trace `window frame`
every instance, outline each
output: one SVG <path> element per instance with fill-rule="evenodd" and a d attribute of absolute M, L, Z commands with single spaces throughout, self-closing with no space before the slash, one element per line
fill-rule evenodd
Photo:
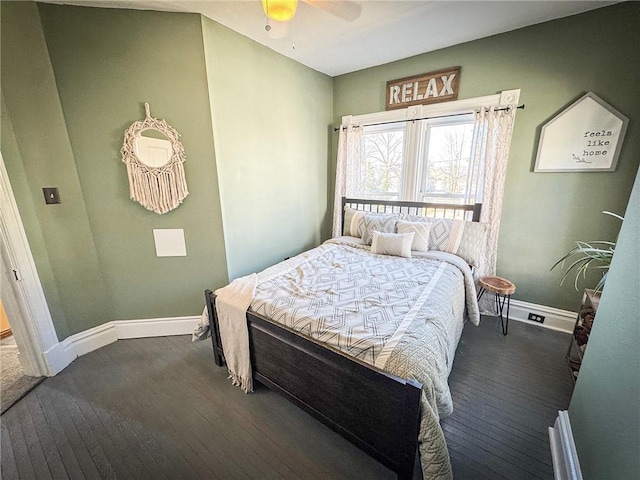
<path fill-rule="evenodd" d="M 449 116 L 409 122 L 386 123 L 377 125 L 363 126 L 363 133 L 361 150 L 363 157 L 360 174 L 364 177 L 367 166 L 366 144 L 368 135 L 389 132 L 403 132 L 403 159 L 400 177 L 399 191 L 386 193 L 369 191 L 363 188 L 362 194 L 367 198 L 388 200 L 417 201 L 422 202 L 426 192 L 422 192 L 422 188 L 425 184 L 427 148 L 429 143 L 430 132 L 433 127 L 464 125 L 473 124 L 473 117 L 471 113 L 453 117 Z M 446 203 L 452 199 L 463 199 L 468 197 L 468 192 L 461 194 L 433 194 L 428 196 L 440 198 Z"/>
<path fill-rule="evenodd" d="M 420 137 L 421 141 L 416 159 L 418 166 L 416 173 L 415 184 L 414 201 L 424 202 L 424 196 L 436 197 L 444 200 L 469 198 L 468 185 L 464 194 L 454 194 L 450 193 L 442 194 L 433 193 L 429 195 L 422 191 L 422 187 L 426 184 L 425 178 L 428 162 L 424 162 L 427 155 L 426 148 L 429 143 L 430 139 L 428 135 L 432 127 L 461 125 L 474 123 L 473 115 L 471 114 L 464 114 L 454 117 L 446 117 L 424 120 L 415 123 L 420 123 Z M 470 176 L 468 171 L 467 180 Z"/>
<path fill-rule="evenodd" d="M 363 128 L 362 145 L 361 150 L 363 154 L 366 150 L 365 143 L 367 134 L 371 134 L 382 133 L 392 131 L 403 131 L 403 157 L 406 157 L 406 153 L 407 141 L 406 137 L 407 133 L 407 124 L 402 122 L 392 124 L 374 125 L 368 126 L 364 124 Z M 399 181 L 399 190 L 397 193 L 397 200 L 402 200 L 402 194 L 405 181 L 405 176 L 408 174 L 405 162 L 403 162 Z M 387 200 L 394 200 L 391 196 L 395 196 L 395 193 L 388 196 L 388 197 L 379 192 L 378 195 L 385 198 L 382 199 Z M 366 162 L 363 162 L 362 168 L 366 168 Z M 363 193 L 369 194 L 370 192 L 363 191 Z M 360 175 L 364 175 L 362 171 Z"/>
<path fill-rule="evenodd" d="M 405 122 L 405 139 L 404 152 L 406 161 L 403 165 L 403 170 L 412 171 L 414 175 L 406 175 L 402 172 L 400 199 L 404 201 L 415 201 L 418 197 L 419 179 L 423 172 L 417 171 L 420 163 L 420 155 L 423 149 L 424 128 L 429 124 L 425 120 L 434 123 L 441 119 L 447 119 L 446 123 L 450 122 L 452 116 L 471 114 L 482 107 L 494 107 L 498 108 L 519 103 L 520 89 L 502 91 L 497 94 L 426 105 L 416 105 L 401 109 L 358 115 L 348 115 L 342 117 L 342 127 L 349 127 L 354 126 L 369 127 L 398 122 Z"/>

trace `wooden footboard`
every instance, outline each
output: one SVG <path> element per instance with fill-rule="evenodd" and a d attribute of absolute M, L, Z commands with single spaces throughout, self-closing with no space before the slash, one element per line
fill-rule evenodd
<path fill-rule="evenodd" d="M 416 455 L 420 417 L 420 401 L 422 385 L 412 380 L 404 380 L 298 334 L 259 315 L 249 312 L 247 316 L 254 379 L 278 392 L 394 471 L 402 479 L 411 479 Z M 211 328 L 215 365 L 223 366 L 224 356 L 219 335 L 214 294 L 208 289 L 205 294 Z"/>

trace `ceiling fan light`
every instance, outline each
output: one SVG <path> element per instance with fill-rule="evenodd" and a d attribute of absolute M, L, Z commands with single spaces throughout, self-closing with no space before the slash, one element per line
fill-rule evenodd
<path fill-rule="evenodd" d="M 298 0 L 262 0 L 263 9 L 266 15 L 270 18 L 277 21 L 284 22 L 292 19 L 296 12 Z"/>

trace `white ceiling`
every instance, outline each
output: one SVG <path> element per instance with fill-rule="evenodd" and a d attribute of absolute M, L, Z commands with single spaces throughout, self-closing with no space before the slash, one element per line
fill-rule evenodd
<path fill-rule="evenodd" d="M 260 0 L 50 0 L 38 0 L 47 2 L 100 7 L 143 9 L 200 13 L 280 53 L 327 75 L 336 76 L 461 43 L 606 6 L 618 1 L 533 1 L 527 0 L 501 1 L 355 0 L 350 2 L 309 0 L 300 1 L 294 21 L 290 23 L 288 35 L 282 38 L 271 38 L 265 30 L 266 20 Z M 328 9 L 340 9 L 347 7 L 361 7 L 358 19 L 348 21 L 329 13 Z M 274 25 L 271 35 L 281 31 Z"/>

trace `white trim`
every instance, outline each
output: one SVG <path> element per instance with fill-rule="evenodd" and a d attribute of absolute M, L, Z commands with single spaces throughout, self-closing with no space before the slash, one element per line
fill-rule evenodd
<path fill-rule="evenodd" d="M 118 340 L 117 334 L 113 322 L 107 323 L 73 335 L 67 338 L 48 351 L 43 352 L 53 370 L 51 374 L 55 375 L 68 366 L 76 358 L 86 354 L 105 346 Z"/>
<path fill-rule="evenodd" d="M 54 375 L 60 372 L 76 358 L 115 342 L 120 339 L 144 338 L 161 336 L 184 335 L 190 335 L 201 320 L 201 316 L 186 316 L 184 317 L 171 317 L 150 319 L 128 320 L 122 320 L 112 321 L 72 335 L 45 352 L 44 355 L 52 369 Z"/>
<path fill-rule="evenodd" d="M 122 339 L 144 338 L 161 336 L 184 335 L 190 335 L 201 320 L 201 316 L 184 316 L 147 319 L 123 320 L 112 321 L 75 334 L 69 337 L 45 351 L 43 355 L 51 369 L 50 375 L 54 375 L 60 372 L 76 358 L 91 352 Z M 571 332 L 575 321 L 576 313 L 516 300 L 511 301 L 510 319 L 560 331 Z M 526 320 L 529 312 L 546 316 L 544 324 Z"/>
<path fill-rule="evenodd" d="M 555 480 L 582 480 L 581 470 L 570 423 L 568 411 L 559 411 L 556 421 L 553 427 L 548 427 L 553 464 L 554 474 Z"/>
<path fill-rule="evenodd" d="M 17 271 L 17 279 L 13 285 L 22 312 L 22 319 L 18 318 L 12 322 L 12 328 L 16 334 L 16 339 L 25 373 L 36 376 L 53 374 L 51 367 L 47 362 L 43 353 L 58 344 L 58 339 L 40 281 L 24 228 L 22 223 L 1 152 L 0 154 L 0 239 L 5 247 L 11 264 L 11 268 Z"/>
<path fill-rule="evenodd" d="M 433 117 L 449 115 L 455 113 L 472 113 L 475 109 L 483 107 L 518 104 L 521 89 L 505 90 L 498 94 L 440 103 L 425 105 L 416 105 L 401 109 L 357 115 L 348 115 L 342 117 L 342 126 L 357 125 L 364 125 L 382 122 L 387 122 L 416 119 L 426 117 Z"/>
<path fill-rule="evenodd" d="M 115 325 L 118 339 L 144 338 L 161 336 L 184 335 L 191 334 L 201 320 L 201 316 L 187 316 L 183 317 L 172 317 L 151 319 L 133 320 L 117 321 L 111 322 Z"/>
<path fill-rule="evenodd" d="M 575 323 L 577 312 L 563 310 L 552 307 L 516 300 L 511 300 L 510 305 L 510 319 L 566 333 L 572 333 Z M 545 317 L 544 323 L 528 320 L 529 313 L 541 315 Z"/>

